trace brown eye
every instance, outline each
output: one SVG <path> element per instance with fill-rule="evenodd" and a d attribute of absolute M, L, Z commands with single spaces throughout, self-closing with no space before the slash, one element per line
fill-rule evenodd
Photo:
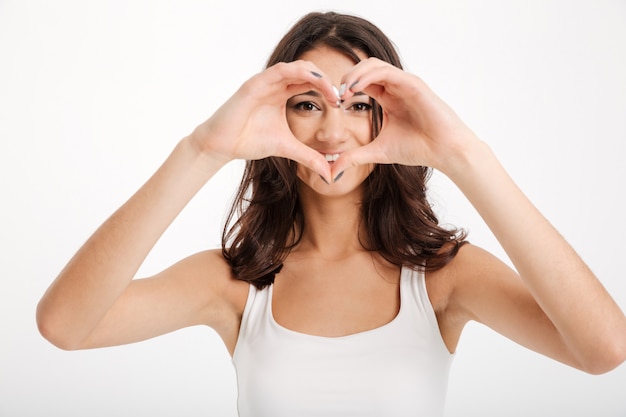
<path fill-rule="evenodd" d="M 356 112 L 367 112 L 371 110 L 372 108 L 372 106 L 370 104 L 366 103 L 355 103 L 349 108 L 352 110 Z"/>
<path fill-rule="evenodd" d="M 305 112 L 310 112 L 318 110 L 321 110 L 315 104 L 309 101 L 304 101 L 306 102 L 301 102 L 294 105 L 294 109 Z"/>

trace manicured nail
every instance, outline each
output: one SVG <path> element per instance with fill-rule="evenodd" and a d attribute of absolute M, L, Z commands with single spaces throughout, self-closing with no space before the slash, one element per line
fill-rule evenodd
<path fill-rule="evenodd" d="M 311 71 L 311 74 L 318 78 L 322 78 L 322 75 L 314 71 Z"/>
<path fill-rule="evenodd" d="M 359 81 L 358 79 L 357 81 L 356 81 L 350 85 L 349 89 L 352 91 L 354 91 L 354 87 L 356 86 Z"/>
<path fill-rule="evenodd" d="M 343 175 L 345 171 L 340 172 L 334 179 L 333 182 L 337 182 Z"/>
<path fill-rule="evenodd" d="M 332 87 L 333 91 L 337 98 L 336 105 L 339 108 L 341 105 L 342 100 L 340 98 L 340 94 L 338 89 L 333 85 Z"/>
<path fill-rule="evenodd" d="M 346 84 L 344 83 L 342 84 L 341 84 L 339 89 L 338 96 L 341 97 L 345 93 L 346 89 Z"/>
<path fill-rule="evenodd" d="M 321 175 L 320 174 L 320 178 L 328 185 L 330 185 L 328 181 Z"/>

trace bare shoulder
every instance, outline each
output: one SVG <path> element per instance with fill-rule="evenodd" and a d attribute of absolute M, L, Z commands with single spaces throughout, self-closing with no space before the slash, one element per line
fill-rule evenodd
<path fill-rule="evenodd" d="M 240 318 L 246 303 L 249 286 L 246 282 L 234 278 L 230 266 L 222 255 L 220 250 L 206 250 L 189 256 L 177 262 L 168 268 L 154 276 L 137 282 L 137 292 L 142 294 L 142 299 L 146 299 L 151 292 L 161 300 L 153 304 L 165 303 L 170 314 L 179 311 L 182 317 L 189 317 L 184 325 L 202 324 L 213 328 L 221 334 L 225 332 L 232 332 L 234 328 L 238 328 Z"/>
<path fill-rule="evenodd" d="M 230 266 L 223 256 L 220 249 L 216 249 L 199 252 L 184 259 L 171 268 L 180 268 L 177 275 L 186 277 L 195 283 L 191 284 L 197 290 L 202 291 L 203 287 L 206 291 L 205 294 L 213 294 L 215 298 L 209 302 L 219 304 L 223 303 L 234 312 L 241 314 L 245 306 L 246 301 L 249 288 L 249 284 L 234 277 Z"/>
<path fill-rule="evenodd" d="M 172 267 L 181 268 L 175 275 L 187 277 L 189 285 L 196 297 L 201 298 L 200 322 L 211 327 L 219 334 L 230 354 L 233 354 L 239 331 L 241 320 L 249 292 L 250 284 L 235 278 L 229 264 L 224 258 L 220 250 L 208 250 L 189 256 Z"/>
<path fill-rule="evenodd" d="M 449 264 L 439 270 L 426 274 L 426 284 L 429 297 L 438 320 L 440 331 L 445 342 L 451 352 L 455 350 L 463 328 L 468 321 L 477 320 L 475 304 L 485 301 L 482 295 L 492 295 L 497 287 L 513 280 L 501 278 L 516 278 L 516 273 L 500 260 L 489 252 L 477 246 L 467 243 L 460 248 L 457 254 Z"/>
<path fill-rule="evenodd" d="M 427 274 L 427 284 L 434 308 L 447 309 L 464 297 L 469 292 L 476 292 L 488 286 L 496 284 L 503 278 L 516 278 L 518 274 L 493 254 L 477 246 L 467 243 L 462 246 L 452 261 L 440 270 Z"/>

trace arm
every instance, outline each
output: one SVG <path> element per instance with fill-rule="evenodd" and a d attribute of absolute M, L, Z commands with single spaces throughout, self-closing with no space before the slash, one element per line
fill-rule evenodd
<path fill-rule="evenodd" d="M 626 359 L 626 318 L 599 281 L 573 249 L 541 214 L 518 188 L 486 145 L 478 141 L 473 142 L 458 160 L 464 161 L 448 171 L 448 175 L 463 192 L 483 218 L 509 256 L 530 294 L 556 329 L 554 337 L 559 337 L 571 357 L 564 361 L 591 373 L 600 373 L 614 368 Z M 487 296 L 470 298 L 474 303 L 467 308 L 477 313 L 485 304 Z M 496 315 L 496 311 L 487 311 L 477 314 L 479 320 L 488 322 Z M 521 333 L 527 329 L 518 329 Z"/>
<path fill-rule="evenodd" d="M 363 91 L 378 101 L 384 109 L 383 126 L 379 135 L 371 144 L 342 155 L 333 166 L 333 176 L 351 166 L 366 163 L 396 163 L 408 165 L 426 165 L 440 170 L 456 184 L 474 206 L 510 257 L 521 279 L 492 257 L 476 253 L 475 257 L 462 256 L 457 260 L 463 267 L 453 268 L 456 288 L 450 290 L 452 308 L 463 316 L 459 321 L 475 319 L 534 349 L 592 373 L 598 373 L 614 368 L 626 359 L 626 317 L 594 275 L 570 246 L 522 193 L 490 150 L 421 79 L 375 59 L 369 59 L 358 64 L 341 80 L 351 87 L 342 98 L 347 98 L 356 91 Z M 469 248 L 461 252 L 475 251 Z"/>
<path fill-rule="evenodd" d="M 180 141 L 168 158 L 148 181 L 94 233 L 70 261 L 42 297 L 37 309 L 37 322 L 42 334 L 55 345 L 67 349 L 74 349 L 124 343 L 142 339 L 200 322 L 216 326 L 229 303 L 223 301 L 229 294 L 230 272 L 214 257 L 197 257 L 184 261 L 151 279 L 133 281 L 136 272 L 158 239 L 188 202 L 223 165 L 234 159 L 258 159 L 270 156 L 280 156 L 292 159 L 329 178 L 329 166 L 322 155 L 303 145 L 291 133 L 285 119 L 285 103 L 291 96 L 315 88 L 323 92 L 333 103 L 337 100 L 330 83 L 319 69 L 306 61 L 275 66 L 251 78 L 210 118 L 195 129 L 192 134 Z M 151 320 L 148 325 L 143 319 L 163 310 L 163 302 L 169 310 L 167 320 Z M 208 284 L 206 276 L 198 272 L 206 268 L 204 261 L 216 267 Z"/>
<path fill-rule="evenodd" d="M 223 164 L 198 152 L 190 139 L 183 139 L 169 157 L 153 176 L 93 234 L 67 265 L 50 287 L 38 305 L 37 320 L 42 334 L 54 344 L 65 349 L 82 348 L 92 332 L 110 309 L 129 287 L 130 282 L 148 253 L 161 235 L 185 205 L 200 188 Z M 141 284 L 136 284 L 131 289 L 146 288 Z M 121 322 L 128 317 L 119 317 Z M 103 346 L 110 343 L 102 341 Z M 126 308 L 118 304 L 121 309 Z"/>

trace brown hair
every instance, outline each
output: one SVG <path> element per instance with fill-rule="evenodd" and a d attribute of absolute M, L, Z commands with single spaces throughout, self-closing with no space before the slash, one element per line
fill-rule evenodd
<path fill-rule="evenodd" d="M 261 288 L 271 284 L 290 251 L 299 241 L 305 220 L 299 203 L 296 164 L 284 158 L 271 157 L 260 160 L 247 161 L 240 187 L 228 215 L 222 237 L 222 253 L 231 266 L 235 277 Z M 365 181 L 363 200 L 361 206 L 361 220 L 365 226 L 366 236 L 360 239 L 363 248 L 377 252 L 392 264 L 435 271 L 446 265 L 457 253 L 465 238 L 463 230 L 447 230 L 440 226 L 426 195 L 426 184 L 431 174 L 430 167 L 390 165 L 377 165 Z M 326 45 L 351 57 L 356 64 L 359 60 L 355 50 L 402 68 L 400 59 L 392 43 L 381 30 L 368 21 L 358 17 L 331 12 L 321 13 L 315 12 L 305 16 L 293 26 L 278 44 L 267 63 L 267 68 L 279 62 L 293 62 L 304 53 L 320 45 Z M 372 140 L 376 137 L 382 125 L 382 109 L 372 99 Z"/>

